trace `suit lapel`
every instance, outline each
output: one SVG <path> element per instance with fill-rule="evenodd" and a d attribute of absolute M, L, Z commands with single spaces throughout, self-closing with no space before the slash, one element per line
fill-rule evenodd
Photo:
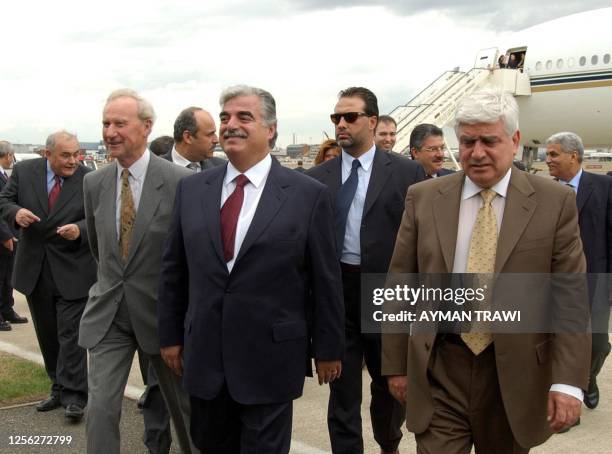
<path fill-rule="evenodd" d="M 132 234 L 126 266 L 135 254 L 142 239 L 148 229 L 154 215 L 161 200 L 161 189 L 165 183 L 163 175 L 159 166 L 156 161 L 158 158 L 152 155 L 146 172 Z"/>
<path fill-rule="evenodd" d="M 579 182 L 578 191 L 576 195 L 577 199 L 577 206 L 579 213 L 580 213 L 585 205 L 593 190 L 592 181 L 588 173 L 583 171 Z"/>
<path fill-rule="evenodd" d="M 276 215 L 286 199 L 285 189 L 289 186 L 289 183 L 283 181 L 280 170 L 280 164 L 273 158 L 272 166 L 252 221 L 247 232 L 236 259 L 236 263 L 246 254 L 255 241 L 263 232 Z"/>
<path fill-rule="evenodd" d="M 114 253 L 119 263 L 122 263 L 119 245 L 119 240 L 116 226 L 117 208 L 117 164 L 114 162 L 108 166 L 108 170 L 101 184 L 98 197 L 101 202 L 100 210 L 102 219 L 112 223 L 112 228 L 105 228 L 106 240 L 109 245 L 112 245 L 111 249 Z"/>
<path fill-rule="evenodd" d="M 512 251 L 515 247 L 532 217 L 538 204 L 530 197 L 535 191 L 522 171 L 513 168 L 511 178 L 509 183 L 502 223 L 498 241 L 495 268 L 495 272 L 501 272 Z"/>
<path fill-rule="evenodd" d="M 386 153 L 378 149 L 376 149 L 373 161 L 370 179 L 367 190 L 362 218 L 365 218 L 369 210 L 371 209 L 385 184 L 389 179 L 393 171 L 393 167 L 389 158 Z"/>
<path fill-rule="evenodd" d="M 342 184 L 342 158 L 340 157 L 332 160 L 330 164 L 326 168 L 326 172 L 323 176 L 321 182 L 328 186 L 331 194 L 332 200 L 335 200 L 337 194 Z"/>
<path fill-rule="evenodd" d="M 225 171 L 221 171 L 211 176 L 207 173 L 207 178 L 204 184 L 202 202 L 202 208 L 205 221 L 207 225 L 209 234 L 215 251 L 220 261 L 225 265 L 224 255 L 223 251 L 220 228 L 220 205 L 222 189 Z"/>
<path fill-rule="evenodd" d="M 48 216 L 48 199 L 47 180 L 46 171 L 47 161 L 44 157 L 35 168 L 35 172 L 33 184 L 34 190 L 44 213 Z"/>
<path fill-rule="evenodd" d="M 458 229 L 458 223 L 462 189 L 462 184 L 464 180 L 462 171 L 455 176 L 445 177 L 444 182 L 446 184 L 439 188 L 439 194 L 435 199 L 432 207 L 438 239 L 448 273 L 452 273 L 454 262 L 454 258 Z"/>

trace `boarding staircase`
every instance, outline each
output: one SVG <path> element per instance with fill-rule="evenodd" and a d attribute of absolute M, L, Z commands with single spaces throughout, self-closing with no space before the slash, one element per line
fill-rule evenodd
<path fill-rule="evenodd" d="M 397 121 L 397 130 L 395 150 L 403 154 L 409 154 L 409 136 L 416 125 L 423 123 L 430 123 L 442 128 L 452 121 L 458 103 L 465 96 L 486 85 L 490 85 L 500 87 L 516 96 L 527 96 L 531 94 L 529 79 L 527 75 L 517 70 L 505 69 L 474 68 L 467 72 L 455 71 L 446 71 L 426 88 L 406 104 L 397 107 L 389 114 Z"/>

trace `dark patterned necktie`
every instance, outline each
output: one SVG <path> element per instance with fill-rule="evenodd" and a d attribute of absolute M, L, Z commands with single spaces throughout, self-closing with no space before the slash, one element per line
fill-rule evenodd
<path fill-rule="evenodd" d="M 354 159 L 352 163 L 351 171 L 349 176 L 339 190 L 336 196 L 336 201 L 335 220 L 334 218 L 336 236 L 337 254 L 338 258 L 340 258 L 342 254 L 346 225 L 348 214 L 358 186 L 358 170 L 361 165 L 359 159 Z"/>
<path fill-rule="evenodd" d="M 188 168 L 196 173 L 199 173 L 201 170 L 199 163 L 192 162 L 186 166 Z"/>
<path fill-rule="evenodd" d="M 55 182 L 48 195 L 48 211 L 51 212 L 59 196 L 61 189 L 61 178 L 55 174 L 54 179 Z"/>
<path fill-rule="evenodd" d="M 244 187 L 249 181 L 245 175 L 241 174 L 236 177 L 236 186 L 232 194 L 228 197 L 220 211 L 221 225 L 221 231 L 225 262 L 230 262 L 234 256 L 234 246 L 238 219 L 242 206 L 244 198 Z"/>
<path fill-rule="evenodd" d="M 121 176 L 121 194 L 120 217 L 120 233 L 119 240 L 121 251 L 121 255 L 124 262 L 127 260 L 132 233 L 136 214 L 132 192 L 129 182 L 129 177 L 130 173 L 128 169 L 123 169 Z"/>

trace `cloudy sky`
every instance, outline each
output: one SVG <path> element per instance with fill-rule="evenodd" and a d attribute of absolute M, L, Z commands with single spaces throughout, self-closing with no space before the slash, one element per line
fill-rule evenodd
<path fill-rule="evenodd" d="M 172 125 L 178 112 L 191 104 L 203 107 L 218 117 L 218 96 L 223 88 L 240 82 L 268 89 L 277 99 L 280 146 L 292 143 L 294 133 L 298 142 L 321 142 L 324 131 L 333 132 L 329 119 L 339 90 L 352 85 L 365 85 L 377 94 L 383 114 L 406 102 L 442 73 L 455 67 L 470 68 L 478 50 L 507 42 L 512 33 L 535 24 L 580 11 L 609 6 L 609 0 L 553 1 L 548 5 L 530 0 L 501 1 L 465 0 L 393 0 L 382 3 L 364 0 L 227 0 L 201 2 L 154 0 L 54 1 L 3 1 L 0 39 L 3 61 L 0 73 L 0 138 L 17 143 L 42 143 L 50 132 L 63 128 L 77 132 L 81 141 L 98 141 L 101 137 L 101 111 L 108 92 L 124 86 L 135 89 L 152 102 L 159 116 L 151 137 L 172 133 Z"/>

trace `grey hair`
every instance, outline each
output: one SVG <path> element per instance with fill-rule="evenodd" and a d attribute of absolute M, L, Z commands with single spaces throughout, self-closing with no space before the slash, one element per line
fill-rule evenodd
<path fill-rule="evenodd" d="M 244 85 L 237 85 L 226 88 L 221 94 L 219 101 L 221 108 L 223 108 L 224 104 L 231 99 L 243 96 L 256 96 L 260 98 L 262 111 L 261 113 L 265 123 L 269 126 L 273 125 L 277 123 L 276 112 L 276 104 L 274 98 L 268 91 L 255 87 Z"/>
<path fill-rule="evenodd" d="M 472 94 L 460 101 L 455 114 L 455 133 L 458 134 L 459 127 L 465 124 L 488 123 L 495 123 L 500 120 L 503 122 L 505 129 L 509 136 L 513 136 L 519 128 L 519 112 L 517 103 L 513 96 L 509 93 L 497 89 L 485 88 Z"/>
<path fill-rule="evenodd" d="M 560 132 L 554 134 L 547 139 L 546 145 L 555 144 L 560 145 L 562 151 L 566 153 L 571 153 L 576 152 L 578 157 L 578 161 L 580 164 L 583 160 L 584 154 L 584 148 L 582 140 L 577 134 L 570 132 Z"/>
<path fill-rule="evenodd" d="M 264 121 L 267 126 L 277 125 L 276 108 L 276 103 L 274 97 L 268 91 L 255 87 L 244 85 L 236 85 L 226 88 L 221 94 L 219 100 L 220 106 L 222 109 L 226 102 L 234 98 L 244 96 L 256 96 L 260 99 L 261 109 L 261 113 Z M 274 135 L 269 141 L 269 146 L 271 149 L 275 146 L 278 135 L 278 130 L 276 130 Z"/>
<path fill-rule="evenodd" d="M 78 141 L 77 135 L 73 133 L 69 132 L 65 130 L 61 130 L 53 133 L 48 136 L 46 140 L 45 148 L 50 151 L 54 151 L 58 137 L 63 137 L 69 140 L 73 139 Z"/>
<path fill-rule="evenodd" d="M 12 154 L 14 153 L 12 145 L 7 141 L 0 141 L 0 158 L 4 157 L 8 154 Z"/>
<path fill-rule="evenodd" d="M 153 124 L 156 119 L 156 115 L 152 105 L 149 101 L 142 97 L 134 90 L 126 88 L 122 88 L 113 91 L 108 97 L 106 101 L 106 106 L 112 101 L 119 98 L 126 97 L 131 98 L 137 101 L 138 109 L 138 118 L 142 121 L 150 120 Z"/>

